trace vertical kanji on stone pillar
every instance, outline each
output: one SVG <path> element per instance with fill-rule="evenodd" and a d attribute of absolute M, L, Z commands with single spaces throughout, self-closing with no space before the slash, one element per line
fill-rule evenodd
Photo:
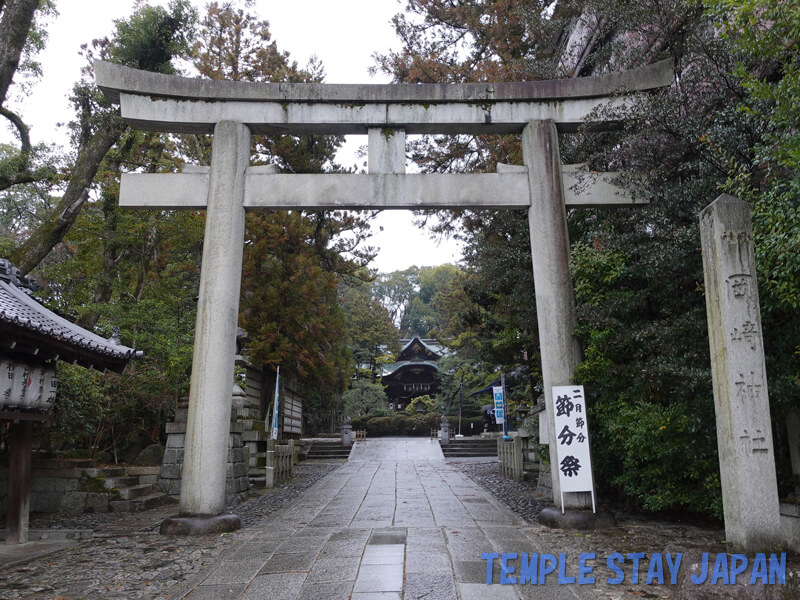
<path fill-rule="evenodd" d="M 231 404 L 230 400 L 233 377 L 240 290 L 245 218 L 244 207 L 245 176 L 250 154 L 250 130 L 241 123 L 223 120 L 216 125 L 212 145 L 211 169 L 196 325 L 180 502 L 181 513 L 185 515 L 218 515 L 225 508 L 225 489 Z"/>
<path fill-rule="evenodd" d="M 534 282 L 547 422 L 554 504 L 560 509 L 560 491 L 556 442 L 554 432 L 554 406 L 551 387 L 571 384 L 580 358 L 579 343 L 573 335 L 576 325 L 573 289 L 569 267 L 570 250 L 567 227 L 557 130 L 553 121 L 537 121 L 526 126 L 522 135 L 523 158 L 528 170 L 531 205 L 529 209 L 529 220 Z M 564 497 L 564 508 L 583 509 L 592 507 L 590 493 L 573 493 Z"/>
<path fill-rule="evenodd" d="M 779 507 L 758 294 L 755 267 L 750 211 L 747 203 L 731 196 L 722 195 L 700 213 L 700 222 L 708 325 L 726 539 L 731 548 L 747 552 L 778 548 L 781 544 Z"/>

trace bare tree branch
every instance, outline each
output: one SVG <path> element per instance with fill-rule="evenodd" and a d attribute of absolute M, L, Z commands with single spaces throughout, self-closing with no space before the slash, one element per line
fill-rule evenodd
<path fill-rule="evenodd" d="M 105 120 L 91 137 L 87 144 L 82 147 L 72 170 L 72 174 L 63 197 L 50 216 L 22 245 L 13 252 L 10 258 L 23 274 L 27 274 L 41 262 L 54 246 L 61 242 L 75 220 L 87 198 L 89 188 L 105 155 L 119 139 L 126 127 L 122 120 L 114 116 Z"/>
<path fill-rule="evenodd" d="M 29 130 L 27 126 L 16 113 L 13 112 L 4 107 L 0 106 L 0 114 L 13 123 L 17 129 L 20 136 L 21 144 L 21 153 L 28 155 L 32 149 L 29 133 Z"/>

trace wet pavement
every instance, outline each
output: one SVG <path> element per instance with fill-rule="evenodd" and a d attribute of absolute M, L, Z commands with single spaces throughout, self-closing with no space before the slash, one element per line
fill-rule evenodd
<path fill-rule="evenodd" d="M 503 486 L 500 494 L 490 482 L 497 463 L 444 461 L 436 440 L 387 438 L 357 443 L 347 463 L 299 466 L 297 479 L 235 508 L 245 516 L 243 529 L 233 534 L 172 539 L 154 533 L 162 518 L 173 512 L 175 507 L 150 511 L 105 524 L 94 532 L 92 539 L 72 543 L 70 547 L 14 567 L 5 566 L 0 577 L 0 598 L 127 598 L 316 600 L 439 599 L 446 600 L 632 598 L 672 598 L 679 586 L 643 584 L 646 568 L 635 585 L 628 566 L 624 584 L 610 585 L 604 559 L 612 552 L 685 553 L 684 564 L 688 565 L 703 552 L 725 552 L 720 529 L 618 517 L 618 527 L 606 532 L 571 532 L 546 529 L 530 521 L 530 513 L 514 514 L 506 505 L 512 496 L 531 495 L 533 490 Z M 493 585 L 487 585 L 487 563 L 482 554 L 564 554 L 564 578 L 577 575 L 579 556 L 595 551 L 596 583 L 559 585 L 558 571 L 547 576 L 544 584 L 500 584 L 500 559 L 494 560 Z M 698 598 L 732 598 L 730 587 L 718 586 Z M 539 501 L 515 504 L 537 512 Z M 517 570 L 508 576 L 519 575 L 520 560 L 511 561 Z"/>

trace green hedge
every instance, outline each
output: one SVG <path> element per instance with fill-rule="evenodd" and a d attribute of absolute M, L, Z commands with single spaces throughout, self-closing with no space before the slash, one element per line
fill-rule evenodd
<path fill-rule="evenodd" d="M 353 430 L 367 430 L 367 437 L 394 436 L 429 436 L 433 428 L 439 428 L 441 416 L 433 413 L 419 414 L 410 415 L 404 412 L 399 412 L 390 416 L 382 413 L 376 414 L 369 414 L 354 418 L 351 422 Z M 482 417 L 473 417 L 471 418 L 462 418 L 462 434 L 466 436 L 473 435 L 479 435 L 483 430 L 483 424 Z M 455 435 L 458 431 L 458 415 L 446 417 L 450 423 L 452 434 Z M 475 427 L 470 429 L 471 422 Z"/>

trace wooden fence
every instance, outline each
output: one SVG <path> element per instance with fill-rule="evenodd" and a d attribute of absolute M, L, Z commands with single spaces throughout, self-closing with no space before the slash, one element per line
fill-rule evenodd
<path fill-rule="evenodd" d="M 523 480 L 524 471 L 523 448 L 523 442 L 521 437 L 517 436 L 510 440 L 506 440 L 498 437 L 497 446 L 498 457 L 500 461 L 500 474 L 513 480 L 519 482 Z"/>

